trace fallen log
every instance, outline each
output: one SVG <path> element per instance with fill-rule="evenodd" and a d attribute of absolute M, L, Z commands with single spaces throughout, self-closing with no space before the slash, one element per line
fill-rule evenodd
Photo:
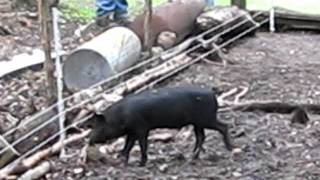
<path fill-rule="evenodd" d="M 56 143 L 52 146 L 48 148 L 38 152 L 35 154 L 13 165 L 4 168 L 0 170 L 0 179 L 6 178 L 7 176 L 15 174 L 20 174 L 28 170 L 36 165 L 42 160 L 48 157 L 58 153 L 64 145 L 67 145 L 84 138 L 88 136 L 91 130 L 87 130 L 79 134 L 74 135 L 64 140 L 63 143 L 59 142 Z M 43 169 L 41 168 L 37 171 L 42 171 Z M 34 173 L 39 174 L 41 174 L 37 172 L 38 173 L 34 172 Z"/>
<path fill-rule="evenodd" d="M 42 177 L 44 175 L 49 171 L 50 171 L 51 166 L 49 162 L 47 161 L 46 161 L 42 163 L 38 166 L 33 169 L 31 169 L 29 170 L 20 177 L 19 180 L 29 180 L 38 179 Z"/>
<path fill-rule="evenodd" d="M 3 137 L 10 143 L 11 143 L 20 139 L 20 140 L 13 145 L 16 151 L 17 150 L 22 155 L 25 151 L 26 152 L 37 144 L 41 142 L 49 137 L 59 130 L 59 126 L 58 121 L 55 121 L 51 123 L 48 123 L 44 128 L 33 134 L 30 132 L 37 128 L 44 122 L 45 122 L 52 117 L 57 113 L 56 109 L 54 109 L 36 118 L 32 121 L 28 123 L 26 123 L 18 128 L 17 131 L 12 134 L 8 137 Z M 3 145 L 5 144 L 1 144 L 0 167 L 2 168 L 8 163 L 18 157 L 17 156 L 16 153 L 10 149 L 6 150 L 2 149 L 7 147 Z M 8 141 L 9 138 L 12 141 Z M 22 137 L 26 137 L 22 139 L 21 140 Z"/>
<path fill-rule="evenodd" d="M 222 102 L 226 108 L 226 109 L 230 110 L 239 111 L 249 112 L 250 111 L 262 111 L 268 113 L 275 113 L 288 114 L 292 113 L 295 109 L 300 108 L 304 109 L 311 113 L 320 114 L 320 106 L 319 104 L 315 104 L 295 103 L 287 103 L 276 101 L 251 101 L 249 102 L 240 102 L 236 103 L 232 102 Z"/>
<path fill-rule="evenodd" d="M 220 6 L 216 6 L 211 10 L 203 13 L 197 17 L 196 22 L 196 27 L 198 32 L 204 32 L 210 30 L 210 29 L 219 25 L 225 23 L 225 25 L 221 27 L 216 29 L 202 38 L 205 40 L 212 36 L 213 36 L 219 33 L 223 33 L 216 38 L 216 44 L 219 44 L 236 36 L 240 33 L 252 27 L 257 27 L 258 23 L 253 19 L 247 11 L 240 9 L 236 6 L 228 7 Z M 255 34 L 256 29 L 254 29 L 249 35 Z M 212 48 L 210 45 L 206 48 Z M 231 28 L 236 27 L 237 28 Z M 220 39 L 221 37 L 222 41 Z"/>

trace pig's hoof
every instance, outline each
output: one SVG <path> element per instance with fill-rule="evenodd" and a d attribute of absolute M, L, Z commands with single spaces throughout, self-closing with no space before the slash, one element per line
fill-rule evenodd
<path fill-rule="evenodd" d="M 146 162 L 140 162 L 138 166 L 141 167 L 145 167 L 146 166 Z"/>
<path fill-rule="evenodd" d="M 199 153 L 197 154 L 193 154 L 192 156 L 192 160 L 198 160 L 199 158 Z"/>
<path fill-rule="evenodd" d="M 229 145 L 226 145 L 226 149 L 229 151 L 234 151 L 232 150 L 236 147 L 235 146 L 231 144 L 227 144 Z"/>
<path fill-rule="evenodd" d="M 121 166 L 126 168 L 127 166 L 128 168 L 129 164 L 128 162 L 123 162 L 121 165 Z"/>
<path fill-rule="evenodd" d="M 128 166 L 129 162 L 128 164 L 129 160 L 128 158 L 124 156 L 120 156 L 119 160 L 120 158 L 120 162 L 121 160 L 123 162 L 124 166 Z"/>

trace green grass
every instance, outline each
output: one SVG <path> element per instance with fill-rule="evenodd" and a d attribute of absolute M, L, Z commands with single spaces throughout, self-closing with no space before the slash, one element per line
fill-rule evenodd
<path fill-rule="evenodd" d="M 136 15 L 142 12 L 144 7 L 143 0 L 128 0 L 129 8 L 129 13 L 132 15 Z M 154 0 L 152 1 L 153 5 L 153 6 L 157 6 L 165 2 L 167 2 L 167 0 Z"/>
<path fill-rule="evenodd" d="M 88 22 L 89 21 L 95 17 L 94 4 L 95 1 L 93 0 L 61 0 L 60 7 L 65 17 L 70 20 L 75 20 L 84 22 Z"/>
<path fill-rule="evenodd" d="M 94 18 L 95 16 L 95 0 L 61 0 L 61 2 L 60 6 L 64 15 L 67 19 L 74 20 L 78 20 L 86 22 Z M 128 0 L 129 8 L 129 12 L 131 15 L 135 15 L 142 12 L 143 10 L 143 0 Z M 153 0 L 153 6 L 156 6 L 162 3 L 167 2 L 167 0 Z"/>
<path fill-rule="evenodd" d="M 89 21 L 95 17 L 95 0 L 61 0 L 61 8 L 65 16 L 69 19 L 74 20 Z M 276 6 L 284 7 L 288 9 L 305 13 L 314 14 L 320 14 L 320 0 L 274 0 Z M 270 7 L 270 0 L 247 0 L 247 8 L 249 9 L 268 10 Z M 143 4 L 144 0 L 128 0 L 129 6 L 129 12 L 132 16 L 142 12 L 143 8 Z M 215 0 L 215 5 L 230 5 L 230 0 Z M 162 3 L 167 2 L 167 0 L 153 0 L 153 5 L 156 6 Z"/>

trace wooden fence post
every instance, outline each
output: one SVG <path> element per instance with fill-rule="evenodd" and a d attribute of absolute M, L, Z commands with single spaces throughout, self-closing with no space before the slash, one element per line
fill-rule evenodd
<path fill-rule="evenodd" d="M 145 8 L 144 12 L 145 16 L 144 25 L 144 33 L 145 31 L 144 38 L 144 46 L 145 50 L 147 50 L 150 54 L 151 56 L 151 50 L 152 46 L 151 41 L 151 35 L 152 31 L 151 27 L 152 11 L 152 0 L 145 0 Z"/>
<path fill-rule="evenodd" d="M 41 27 L 41 42 L 45 55 L 44 69 L 46 72 L 46 82 L 47 94 L 51 103 L 54 99 L 55 101 L 56 90 L 54 74 L 54 64 L 51 57 L 51 43 L 50 45 L 51 34 L 52 30 L 50 20 L 53 18 L 50 18 L 51 16 L 49 4 L 47 0 L 39 0 L 38 3 L 39 18 Z"/>

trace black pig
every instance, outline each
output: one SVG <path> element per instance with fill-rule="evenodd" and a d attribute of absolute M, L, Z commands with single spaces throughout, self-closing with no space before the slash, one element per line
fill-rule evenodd
<path fill-rule="evenodd" d="M 155 90 L 145 91 L 138 94 L 132 94 L 127 96 L 106 110 L 100 115 L 96 114 L 93 116 L 94 128 L 89 138 L 89 144 L 92 145 L 96 143 L 103 143 L 109 140 L 125 135 L 127 135 L 124 149 L 120 152 L 125 158 L 125 163 L 128 164 L 129 154 L 136 140 L 138 140 L 141 150 L 141 157 L 140 166 L 144 166 L 147 160 L 148 135 L 150 130 L 158 128 L 181 128 L 187 125 L 193 125 L 196 137 L 193 158 L 198 158 L 203 143 L 205 139 L 205 135 L 204 128 L 213 129 L 218 131 L 222 134 L 226 148 L 231 151 L 232 147 L 229 137 L 228 126 L 221 122 L 217 121 L 217 114 L 218 104 L 215 95 L 212 90 L 189 86 L 185 87 L 166 88 L 162 88 Z"/>

